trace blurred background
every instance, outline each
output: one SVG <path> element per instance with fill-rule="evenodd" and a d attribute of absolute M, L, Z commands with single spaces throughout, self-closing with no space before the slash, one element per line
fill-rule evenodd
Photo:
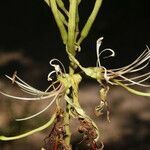
<path fill-rule="evenodd" d="M 14 95 L 23 95 L 19 88 L 6 79 L 4 75 L 6 74 L 11 76 L 16 70 L 19 77 L 20 77 L 34 87 L 45 90 L 48 85 L 47 75 L 52 69 L 49 64 L 49 60 L 55 57 L 56 58 L 63 62 L 67 70 L 68 61 L 64 46 L 61 39 L 53 17 L 51 11 L 43 0 L 1 0 L 0 3 L 0 89 Z M 120 1 L 122 0 L 104 0 L 100 11 L 87 39 L 82 44 L 82 50 L 77 57 L 83 66 L 95 66 L 96 62 L 96 40 L 100 37 L 104 36 L 103 44 L 101 49 L 110 48 L 116 52 L 116 57 L 102 60 L 102 64 L 108 68 L 115 68 L 130 64 L 134 60 L 141 54 L 146 47 L 146 45 L 150 46 L 150 17 L 148 1 L 132 0 Z M 82 84 L 80 91 L 80 100 L 87 113 L 96 120 L 101 132 L 101 137 L 105 145 L 106 150 L 150 150 L 150 129 L 150 98 L 135 96 L 118 87 L 112 87 L 108 96 L 108 101 L 110 108 L 110 124 L 106 119 L 106 114 L 98 118 L 94 116 L 94 109 L 99 101 L 98 93 L 99 87 L 96 83 L 87 79 Z M 12 101 L 4 96 L 0 95 L 0 134 L 11 135 L 15 135 L 36 127 L 43 124 L 49 117 L 52 111 L 48 111 L 36 118 L 30 121 L 19 122 L 15 122 L 14 118 L 23 117 L 30 115 L 46 106 L 46 103 L 40 102 L 35 103 Z M 45 143 L 43 141 L 50 129 L 49 129 L 34 135 L 20 140 L 8 142 L 0 142 L 0 150 L 22 150 L 27 149 L 38 150 Z M 80 8 L 80 28 L 81 30 L 89 15 L 95 1 L 82 0 Z M 78 135 L 75 127 L 73 127 L 73 149 L 77 149 L 81 150 L 88 149 L 78 144 L 81 139 L 78 139 Z M 147 87 L 146 92 L 150 91 Z M 146 70 L 149 71 L 149 66 Z"/>

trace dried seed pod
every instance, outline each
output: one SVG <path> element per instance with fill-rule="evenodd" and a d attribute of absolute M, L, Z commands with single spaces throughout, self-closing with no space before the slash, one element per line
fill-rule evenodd
<path fill-rule="evenodd" d="M 83 119 L 79 119 L 80 123 L 80 125 L 78 129 L 79 132 L 82 133 L 83 133 L 83 138 L 81 142 L 79 144 L 83 142 L 84 141 L 89 148 L 93 150 L 94 150 L 98 149 L 95 147 L 97 147 L 95 141 L 95 140 L 97 137 L 97 133 L 92 123 L 88 120 Z"/>

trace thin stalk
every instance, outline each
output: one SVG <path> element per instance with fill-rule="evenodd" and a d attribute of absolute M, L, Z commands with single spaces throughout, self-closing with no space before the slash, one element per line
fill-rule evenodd
<path fill-rule="evenodd" d="M 76 13 L 76 29 L 75 33 L 76 31 L 75 36 L 75 42 L 77 38 L 79 33 L 79 24 L 78 26 L 79 22 L 79 14 L 78 7 L 80 2 L 78 1 L 80 0 L 76 0 L 79 2 L 77 2 Z"/>
<path fill-rule="evenodd" d="M 71 137 L 71 132 L 69 124 L 70 126 L 70 109 L 71 107 L 69 103 L 67 101 L 66 103 L 66 109 L 64 117 L 64 121 L 66 134 L 65 141 L 67 145 L 70 145 Z M 69 74 L 72 75 L 74 74 L 74 70 L 71 66 L 73 65 L 70 64 L 69 70 Z M 70 92 L 68 95 L 70 95 L 71 91 Z"/>
<path fill-rule="evenodd" d="M 64 11 L 64 13 L 68 16 L 69 13 L 68 13 L 67 9 L 66 9 L 64 4 L 62 0 L 56 0 L 57 3 L 60 9 Z"/>
<path fill-rule="evenodd" d="M 52 11 L 53 14 L 57 25 L 61 34 L 62 40 L 63 38 L 63 43 L 66 44 L 67 40 L 67 32 L 63 23 L 59 15 L 59 12 L 57 8 L 56 0 L 50 0 L 50 3 Z"/>
<path fill-rule="evenodd" d="M 117 80 L 112 80 L 116 83 L 118 84 L 116 85 L 119 85 L 126 89 L 128 91 L 136 95 L 148 97 L 150 97 L 150 93 L 143 92 L 135 90 L 129 87 L 122 83 Z"/>
<path fill-rule="evenodd" d="M 48 5 L 50 8 L 50 0 L 44 0 Z"/>
<path fill-rule="evenodd" d="M 56 117 L 56 114 L 53 114 L 49 121 L 43 125 L 37 128 L 23 134 L 17 136 L 9 137 L 4 136 L 0 136 L 0 140 L 5 141 L 15 140 L 23 138 L 38 132 L 43 130 L 49 127 L 54 121 Z"/>
<path fill-rule="evenodd" d="M 78 96 L 79 90 L 78 92 L 79 88 L 79 84 L 81 80 L 81 78 L 77 78 L 79 79 L 75 78 L 77 79 L 72 81 L 74 82 L 72 86 L 73 88 L 72 96 L 73 98 L 73 102 L 76 106 L 81 107 L 79 101 L 79 94 Z"/>
<path fill-rule="evenodd" d="M 95 20 L 97 15 L 102 3 L 102 0 L 96 0 L 93 10 L 86 23 L 81 32 L 81 34 L 80 38 L 77 43 L 79 44 L 77 45 L 80 45 L 82 41 L 86 38 L 91 28 L 93 23 Z"/>
<path fill-rule="evenodd" d="M 70 112 L 70 107 L 69 103 L 66 102 L 66 110 L 64 116 L 65 132 L 66 131 L 65 143 L 69 146 L 70 145 L 71 137 L 70 124 L 70 114 L 69 110 Z"/>
<path fill-rule="evenodd" d="M 58 10 L 58 11 L 60 18 L 64 25 L 68 26 L 68 23 L 66 19 L 62 13 Z"/>
<path fill-rule="evenodd" d="M 68 52 L 69 50 L 69 54 L 70 52 L 74 57 L 75 55 L 75 36 L 76 24 L 76 20 L 77 4 L 77 0 L 71 0 L 70 3 L 69 10 L 69 14 L 68 29 L 68 40 L 66 46 Z M 69 145 L 70 145 L 71 136 L 70 125 L 69 127 L 70 121 L 70 107 L 71 107 L 69 103 L 66 102 L 66 109 L 65 113 L 64 120 L 66 135 L 67 135 L 65 139 L 66 144 Z M 70 63 L 70 65 L 69 70 L 70 74 L 74 74 L 74 68 L 72 63 Z M 70 92 L 69 94 L 71 94 Z"/>
<path fill-rule="evenodd" d="M 70 1 L 69 14 L 68 29 L 68 38 L 67 45 L 67 49 L 74 57 L 75 55 L 75 37 L 76 23 L 76 16 L 77 0 L 72 0 Z"/>

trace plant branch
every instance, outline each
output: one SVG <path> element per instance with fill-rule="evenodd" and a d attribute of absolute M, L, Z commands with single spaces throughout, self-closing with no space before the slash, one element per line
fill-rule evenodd
<path fill-rule="evenodd" d="M 50 0 L 50 3 L 52 11 L 53 14 L 57 25 L 60 31 L 62 39 L 63 39 L 63 43 L 66 44 L 67 40 L 67 32 L 63 23 L 59 15 L 59 12 L 57 8 L 56 0 Z"/>
<path fill-rule="evenodd" d="M 54 121 L 56 117 L 56 113 L 54 114 L 53 114 L 49 121 L 40 127 L 37 128 L 23 134 L 17 136 L 9 137 L 4 136 L 0 136 L 0 140 L 7 141 L 20 139 L 28 136 L 43 130 L 50 126 Z"/>
<path fill-rule="evenodd" d="M 77 0 L 72 0 L 70 1 L 69 14 L 68 29 L 68 38 L 67 45 L 67 49 L 71 54 L 75 56 L 75 37 L 76 23 L 76 16 Z"/>
<path fill-rule="evenodd" d="M 50 0 L 44 0 L 48 5 L 50 8 Z"/>
<path fill-rule="evenodd" d="M 62 0 L 56 0 L 57 3 L 60 9 L 62 9 L 67 16 L 68 16 L 69 13 L 68 13 L 67 9 L 66 9 L 64 4 Z"/>
<path fill-rule="evenodd" d="M 70 145 L 71 137 L 70 124 L 70 112 L 69 114 L 70 108 L 70 104 L 66 102 L 66 110 L 64 116 L 64 121 L 65 129 L 66 133 L 65 142 L 68 146 Z"/>
<path fill-rule="evenodd" d="M 77 45 L 80 45 L 82 41 L 86 38 L 91 28 L 93 23 L 95 20 L 97 15 L 102 3 L 102 0 L 96 0 L 93 10 L 86 23 L 81 32 L 81 34 L 80 38 L 77 43 L 79 44 Z"/>
<path fill-rule="evenodd" d="M 78 7 L 80 3 L 80 2 L 81 1 L 77 0 L 78 2 L 77 1 L 76 14 L 76 27 L 75 31 L 76 29 L 75 33 L 76 31 L 75 36 L 75 42 L 77 38 L 79 33 L 79 24 L 78 26 L 79 22 L 79 14 Z"/>
<path fill-rule="evenodd" d="M 64 25 L 68 26 L 68 23 L 66 19 L 62 13 L 58 10 L 58 11 L 60 18 Z"/>

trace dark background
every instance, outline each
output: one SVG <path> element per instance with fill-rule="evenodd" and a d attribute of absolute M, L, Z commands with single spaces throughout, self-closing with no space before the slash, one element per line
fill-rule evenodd
<path fill-rule="evenodd" d="M 8 83 L 4 77 L 4 74 L 12 75 L 15 70 L 17 70 L 19 76 L 32 85 L 39 88 L 46 88 L 48 84 L 47 81 L 47 75 L 50 71 L 49 60 L 55 57 L 59 59 L 67 66 L 68 62 L 67 56 L 65 53 L 65 48 L 63 44 L 50 9 L 42 0 L 0 0 L 0 76 L 2 79 L 0 83 L 0 88 L 10 91 L 10 87 L 7 86 Z M 104 39 L 101 49 L 108 48 L 115 50 L 116 54 L 116 58 L 111 58 L 101 61 L 108 68 L 115 68 L 127 65 L 140 55 L 145 48 L 150 45 L 150 25 L 149 0 L 104 0 L 101 9 L 91 30 L 87 39 L 85 39 L 81 45 L 82 49 L 81 53 L 77 56 L 83 66 L 94 66 L 96 62 L 96 40 L 103 35 Z M 111 104 L 112 123 L 109 125 L 103 120 L 99 123 L 103 129 L 102 133 L 106 134 L 106 140 L 105 144 L 106 150 L 148 150 L 150 146 L 149 145 L 150 133 L 149 135 L 150 116 L 148 99 L 134 96 L 123 91 L 118 88 L 114 88 L 110 94 Z M 43 135 L 37 136 L 35 134 L 34 138 L 29 137 L 28 141 L 22 140 L 16 142 L 0 143 L 0 149 L 4 150 L 13 149 L 26 149 L 23 144 L 32 149 L 36 149 L 38 144 L 39 139 L 43 139 Z M 95 1 L 93 0 L 82 0 L 80 8 L 80 28 L 81 30 L 92 8 Z M 85 94 L 82 96 L 83 100 L 83 105 L 87 110 L 87 112 L 92 112 L 91 105 L 98 103 L 91 98 L 88 97 L 94 97 L 97 90 L 90 85 L 86 87 L 85 92 L 89 94 L 86 98 L 90 100 L 86 104 Z M 4 101 L 1 101 L 0 108 L 0 116 L 7 113 L 2 106 L 6 105 Z M 17 133 L 19 127 L 14 127 L 15 131 L 13 135 Z M 12 91 L 16 94 L 17 89 L 13 88 Z M 5 127 L 1 126 L 0 132 Z M 92 99 L 94 103 L 90 103 L 91 99 Z M 18 104 L 16 108 L 21 108 Z M 34 109 L 34 104 L 30 106 Z M 32 113 L 32 108 L 28 109 Z M 93 89 L 94 94 L 90 93 Z M 7 118 L 5 114 L 3 118 Z M 8 106 L 7 111 L 10 110 Z M 12 127 L 10 123 L 9 127 Z M 6 121 L 0 120 L 2 122 Z"/>

